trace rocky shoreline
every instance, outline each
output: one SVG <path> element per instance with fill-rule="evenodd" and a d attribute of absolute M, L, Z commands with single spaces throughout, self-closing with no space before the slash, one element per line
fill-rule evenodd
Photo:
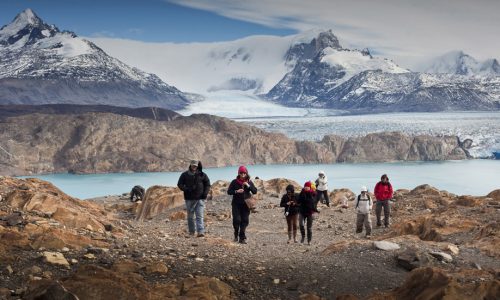
<path fill-rule="evenodd" d="M 495 299 L 500 298 L 500 190 L 496 190 L 483 197 L 459 196 L 423 184 L 412 190 L 397 190 L 393 204 L 393 225 L 387 229 L 374 228 L 372 240 L 354 233 L 355 214 L 353 204 L 354 194 L 345 188 L 331 191 L 332 208 L 321 207 L 320 217 L 314 222 L 312 245 L 286 244 L 286 226 L 278 198 L 289 183 L 299 185 L 287 179 L 258 180 L 258 212 L 251 215 L 247 246 L 232 243 L 230 198 L 225 194 L 228 182 L 214 182 L 206 211 L 207 234 L 205 238 L 194 238 L 187 235 L 182 193 L 174 187 L 150 186 L 142 203 L 131 203 L 126 195 L 110 196 L 83 201 L 69 197 L 49 183 L 36 179 L 23 180 L 9 177 L 0 178 L 0 299 L 34 299 L 41 296 L 47 299 L 339 299 L 440 299 L 444 298 Z M 344 196 L 349 199 L 350 209 L 341 208 L 339 199 Z M 397 244 L 398 250 L 380 250 L 391 243 Z"/>
<path fill-rule="evenodd" d="M 167 110 L 161 113 L 167 117 L 157 120 L 155 111 L 119 111 L 108 107 L 102 112 L 97 112 L 103 107 L 93 107 L 86 112 L 78 113 L 78 109 L 65 106 L 58 110 L 51 106 L 43 110 L 51 113 L 34 113 L 30 109 L 15 110 L 0 118 L 0 174 L 12 176 L 57 173 L 76 173 L 80 174 L 97 173 L 183 171 L 191 158 L 201 158 L 205 167 L 220 167 L 241 164 L 286 164 L 356 162 L 433 161 L 471 159 L 468 150 L 472 144 L 471 140 L 461 141 L 457 136 L 435 136 L 423 135 L 413 136 L 398 132 L 386 132 L 369 134 L 365 136 L 347 138 L 335 135 L 328 135 L 318 142 L 293 140 L 280 133 L 269 133 L 258 128 L 224 118 L 208 115 L 194 115 L 187 117 L 169 115 Z"/>

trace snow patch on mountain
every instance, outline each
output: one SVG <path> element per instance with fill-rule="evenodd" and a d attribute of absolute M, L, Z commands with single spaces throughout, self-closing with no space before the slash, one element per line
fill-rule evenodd
<path fill-rule="evenodd" d="M 334 81 L 335 85 L 338 85 L 346 81 L 355 75 L 367 70 L 379 70 L 390 73 L 405 73 L 409 72 L 408 70 L 400 67 L 393 62 L 387 59 L 372 56 L 368 51 L 360 51 L 345 49 L 334 49 L 329 47 L 323 50 L 321 61 L 335 68 L 341 68 L 346 73 L 340 80 Z"/>

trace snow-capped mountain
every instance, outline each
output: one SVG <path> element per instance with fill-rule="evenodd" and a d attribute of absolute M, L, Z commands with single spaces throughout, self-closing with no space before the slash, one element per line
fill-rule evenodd
<path fill-rule="evenodd" d="M 316 100 L 321 106 L 352 111 L 365 112 L 379 112 L 402 111 L 406 112 L 419 111 L 456 111 L 500 109 L 500 77 L 470 78 L 448 74 L 430 74 L 413 72 L 407 73 L 389 73 L 379 70 L 375 71 L 365 71 L 353 77 Z"/>
<path fill-rule="evenodd" d="M 312 104 L 320 107 L 325 106 L 319 102 L 314 101 L 322 97 L 340 85 L 359 73 L 370 70 L 380 70 L 387 73 L 407 73 L 409 71 L 398 66 L 391 61 L 383 58 L 373 57 L 367 49 L 361 51 L 342 48 L 337 38 L 330 30 L 322 33 L 308 44 L 301 44 L 294 47 L 290 48 L 286 56 L 289 57 L 291 53 L 296 53 L 295 48 L 308 46 L 315 51 L 307 51 L 308 56 L 302 55 L 296 55 L 297 61 L 294 68 L 288 73 L 283 78 L 278 84 L 274 86 L 266 96 L 267 98 L 283 104 L 295 106 L 308 106 Z"/>
<path fill-rule="evenodd" d="M 93 43 L 78 37 L 73 32 L 61 31 L 55 26 L 47 24 L 30 9 L 26 9 L 15 17 L 13 21 L 0 29 L 0 104 L 40 104 L 55 103 L 100 104 L 135 107 L 154 106 L 175 109 L 181 108 L 188 104 L 194 96 L 184 93 L 162 81 L 159 77 L 131 67 L 108 55 Z"/>
<path fill-rule="evenodd" d="M 184 89 L 204 94 L 212 91 L 235 90 L 242 90 L 249 94 L 259 95 L 275 103 L 296 107 L 337 108 L 360 112 L 467 110 L 499 110 L 500 84 L 497 76 L 493 75 L 466 76 L 449 74 L 431 74 L 417 73 L 400 67 L 390 60 L 374 56 L 367 50 L 357 50 L 342 48 L 338 39 L 330 30 L 314 30 L 300 34 L 285 37 L 255 36 L 230 42 L 185 44 L 148 43 L 111 39 L 92 39 L 99 45 L 118 58 L 150 72 L 156 73 L 162 78 L 171 78 L 171 82 Z M 491 60 L 491 68 L 495 69 L 498 62 Z"/>
<path fill-rule="evenodd" d="M 500 65 L 497 59 L 493 58 L 482 61 L 478 61 L 473 57 L 461 51 L 452 51 L 436 58 L 435 58 L 425 64 L 418 70 L 427 73 L 441 73 L 472 76 L 472 75 L 491 76 L 500 76 Z"/>

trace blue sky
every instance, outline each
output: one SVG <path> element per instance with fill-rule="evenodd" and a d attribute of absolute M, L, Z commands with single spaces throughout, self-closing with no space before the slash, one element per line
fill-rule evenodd
<path fill-rule="evenodd" d="M 131 39 L 149 42 L 199 42 L 226 41 L 257 34 L 282 35 L 288 35 L 297 32 L 297 30 L 272 27 L 243 21 L 222 16 L 210 11 L 187 7 L 161 0 L 122 0 L 118 1 L 112 0 L 99 1 L 92 0 L 3 0 L 0 3 L 0 26 L 7 24 L 20 12 L 26 8 L 30 8 L 47 23 L 56 25 L 59 29 L 73 31 L 81 36 L 93 37 L 100 36 Z"/>

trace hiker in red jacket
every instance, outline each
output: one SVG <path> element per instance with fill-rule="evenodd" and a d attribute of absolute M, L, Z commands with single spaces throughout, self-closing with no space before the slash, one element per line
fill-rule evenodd
<path fill-rule="evenodd" d="M 388 177 L 386 174 L 383 174 L 380 181 L 375 186 L 374 192 L 376 199 L 376 211 L 377 227 L 381 227 L 381 212 L 383 206 L 384 214 L 384 224 L 386 228 L 390 226 L 390 200 L 393 196 L 393 189 Z"/>

